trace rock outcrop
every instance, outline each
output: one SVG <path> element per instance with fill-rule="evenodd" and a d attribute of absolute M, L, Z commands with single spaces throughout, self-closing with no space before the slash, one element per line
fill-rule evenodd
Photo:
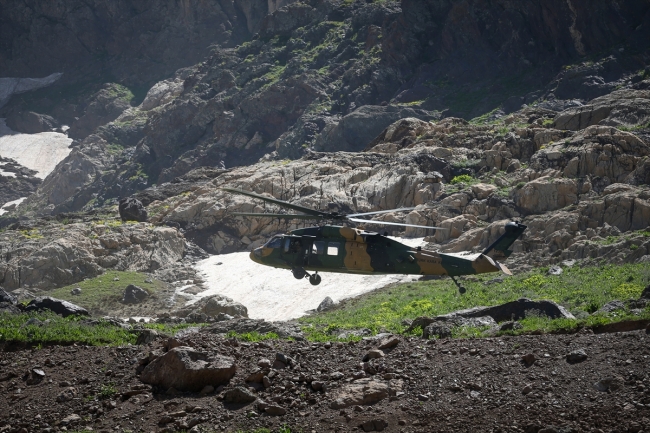
<path fill-rule="evenodd" d="M 198 392 L 208 385 L 215 387 L 226 384 L 236 373 L 235 359 L 225 356 L 207 354 L 188 347 L 180 346 L 172 349 L 149 362 L 140 375 L 140 379 L 145 383 L 157 386 L 166 389 L 173 388 L 179 391 L 187 391 Z"/>
<path fill-rule="evenodd" d="M 74 223 L 65 225 L 60 223 L 22 231 L 9 231 L 9 239 L 0 240 L 0 248 L 11 253 L 10 260 L 0 263 L 0 284 L 11 290 L 21 287 L 31 287 L 45 289 L 62 286 L 100 275 L 106 269 L 110 269 L 153 272 L 174 265 L 182 259 L 185 248 L 185 239 L 176 229 L 164 227 L 153 227 L 145 223 L 116 225 Z"/>
<path fill-rule="evenodd" d="M 38 297 L 29 302 L 25 309 L 26 312 L 44 311 L 50 311 L 63 317 L 84 315 L 82 316 L 88 316 L 89 312 L 85 309 L 69 302 L 64 300 L 57 299 L 50 297 Z"/>

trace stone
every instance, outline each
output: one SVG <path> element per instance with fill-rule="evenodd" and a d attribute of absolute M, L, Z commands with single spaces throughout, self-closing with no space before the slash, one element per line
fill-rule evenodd
<path fill-rule="evenodd" d="M 561 267 L 557 266 L 553 265 L 555 266 L 550 266 L 548 272 L 549 275 L 561 275 L 563 271 L 563 270 Z"/>
<path fill-rule="evenodd" d="M 608 377 L 604 378 L 593 384 L 594 388 L 599 391 L 604 392 L 611 391 L 615 391 L 619 389 L 622 385 L 623 381 L 620 377 L 615 376 L 613 377 Z"/>
<path fill-rule="evenodd" d="M 119 211 L 120 217 L 124 222 L 129 221 L 146 222 L 148 218 L 147 211 L 142 202 L 136 199 L 131 197 L 120 199 L 119 204 Z"/>
<path fill-rule="evenodd" d="M 38 297 L 31 301 L 25 308 L 25 312 L 39 311 L 46 310 L 51 311 L 64 317 L 81 315 L 86 316 L 90 316 L 89 312 L 85 309 L 69 302 L 49 297 Z"/>
<path fill-rule="evenodd" d="M 210 385 L 206 385 L 200 392 L 199 394 L 202 396 L 205 396 L 214 392 L 215 388 L 214 386 Z"/>
<path fill-rule="evenodd" d="M 312 381 L 311 384 L 311 388 L 315 391 L 321 391 L 323 388 L 323 382 L 319 381 Z"/>
<path fill-rule="evenodd" d="M 361 429 L 365 432 L 382 431 L 388 426 L 388 422 L 382 419 L 373 419 L 367 421 L 360 425 Z"/>
<path fill-rule="evenodd" d="M 70 293 L 75 296 L 81 295 L 82 291 L 81 288 L 77 287 L 77 288 L 72 289 Z"/>
<path fill-rule="evenodd" d="M 430 120 L 436 118 L 435 114 L 424 110 L 392 106 L 379 106 L 365 105 L 346 115 L 337 123 L 325 129 L 317 139 L 315 145 L 315 149 L 329 152 L 336 151 L 359 151 L 372 148 L 380 141 L 384 140 L 386 134 L 397 135 L 391 129 L 392 124 L 400 119 L 412 118 L 416 121 L 423 120 Z M 415 122 L 407 120 L 407 125 Z"/>
<path fill-rule="evenodd" d="M 450 326 L 444 323 L 440 322 L 435 322 L 426 326 L 423 330 L 423 338 L 428 339 L 432 337 L 439 338 L 437 339 L 451 338 L 452 334 Z"/>
<path fill-rule="evenodd" d="M 151 343 L 161 337 L 159 333 L 152 329 L 148 329 L 140 329 L 136 331 L 138 336 L 136 340 L 136 345 L 146 345 Z"/>
<path fill-rule="evenodd" d="M 519 320 L 526 317 L 527 312 L 534 311 L 538 314 L 551 318 L 559 318 L 574 319 L 576 318 L 563 307 L 552 301 L 548 300 L 533 301 L 526 298 L 522 298 L 515 301 L 505 303 L 500 305 L 489 307 L 477 307 L 464 310 L 460 310 L 447 314 L 433 318 L 420 317 L 416 318 L 406 332 L 410 332 L 414 327 L 426 325 L 435 321 L 450 321 L 456 318 L 474 318 L 488 316 L 492 317 L 496 322 L 502 322 L 510 320 Z"/>
<path fill-rule="evenodd" d="M 131 284 L 129 284 L 126 288 L 124 292 L 123 291 L 122 303 L 127 304 L 136 304 L 141 302 L 148 298 L 149 294 L 146 290 L 141 288 L 138 286 Z"/>
<path fill-rule="evenodd" d="M 320 312 L 326 311 L 332 309 L 335 305 L 333 300 L 328 296 L 319 304 L 316 310 Z"/>
<path fill-rule="evenodd" d="M 200 311 L 209 316 L 216 316 L 223 313 L 232 316 L 248 317 L 248 312 L 246 307 L 240 303 L 234 301 L 231 299 L 217 295 L 209 298 L 204 301 L 205 303 Z"/>
<path fill-rule="evenodd" d="M 48 115 L 36 113 L 31 111 L 22 111 L 14 114 L 6 118 L 6 125 L 13 130 L 19 132 L 30 134 L 36 134 L 42 132 L 49 132 L 58 127 L 58 122 L 52 117 Z"/>
<path fill-rule="evenodd" d="M 398 337 L 394 336 L 390 336 L 380 340 L 378 347 L 379 350 L 384 350 L 391 349 L 395 347 L 399 344 L 400 341 Z"/>
<path fill-rule="evenodd" d="M 265 358 L 261 358 L 258 362 L 257 364 L 259 368 L 267 369 L 271 368 L 272 363 L 271 362 L 269 359 Z"/>
<path fill-rule="evenodd" d="M 596 313 L 610 313 L 615 311 L 624 310 L 626 309 L 626 306 L 622 301 L 618 300 L 614 300 L 605 304 L 601 307 L 598 309 Z"/>
<path fill-rule="evenodd" d="M 73 424 L 78 422 L 82 420 L 82 418 L 77 414 L 72 414 L 67 416 L 61 420 L 61 424 L 66 425 Z"/>
<path fill-rule="evenodd" d="M 142 382 L 166 388 L 174 388 L 180 391 L 187 391 L 198 392 L 208 385 L 217 386 L 227 383 L 235 375 L 236 369 L 235 363 L 233 358 L 220 355 L 209 355 L 188 347 L 180 346 L 171 349 L 166 353 L 156 358 L 145 367 L 140 376 Z"/>
<path fill-rule="evenodd" d="M 68 387 L 62 391 L 57 395 L 56 400 L 56 401 L 60 403 L 70 401 L 77 396 L 77 392 L 76 388 L 72 387 Z"/>
<path fill-rule="evenodd" d="M 387 382 L 371 379 L 373 378 L 363 378 L 351 383 L 343 385 L 337 389 L 329 408 L 336 409 L 343 409 L 351 406 L 360 405 L 369 405 L 374 404 L 401 390 L 403 385 L 402 380 L 392 380 Z"/>
<path fill-rule="evenodd" d="M 265 412 L 271 416 L 281 416 L 286 414 L 288 411 L 284 408 L 278 405 L 272 404 L 270 404 L 266 407 Z"/>
<path fill-rule="evenodd" d="M 526 384 L 522 390 L 522 394 L 526 395 L 532 392 L 533 390 L 533 388 L 531 384 Z"/>
<path fill-rule="evenodd" d="M 530 366 L 535 363 L 536 359 L 535 355 L 531 353 L 529 353 L 524 355 L 523 355 L 521 359 L 527 366 Z"/>
<path fill-rule="evenodd" d="M 229 390 L 224 393 L 223 400 L 225 403 L 238 404 L 248 404 L 254 402 L 257 398 L 249 389 L 244 387 L 239 386 Z"/>
<path fill-rule="evenodd" d="M 367 362 L 371 359 L 375 359 L 384 357 L 385 356 L 383 351 L 378 349 L 373 349 L 369 351 L 363 356 L 363 362 Z"/>
<path fill-rule="evenodd" d="M 579 349 L 573 351 L 566 355 L 566 361 L 571 364 L 579 363 L 584 361 L 589 357 L 584 349 Z"/>

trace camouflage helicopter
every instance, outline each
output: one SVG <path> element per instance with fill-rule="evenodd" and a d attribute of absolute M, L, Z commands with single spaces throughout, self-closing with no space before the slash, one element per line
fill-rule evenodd
<path fill-rule="evenodd" d="M 512 252 L 509 248 L 528 226 L 515 222 L 510 222 L 505 225 L 505 233 L 481 253 L 462 252 L 458 253 L 443 253 L 410 247 L 379 233 L 345 226 L 325 225 L 297 229 L 285 234 L 275 235 L 262 246 L 255 249 L 250 253 L 250 258 L 257 263 L 278 268 L 290 269 L 296 279 L 308 278 L 310 283 L 315 286 L 322 282 L 318 271 L 357 274 L 398 274 L 447 275 L 453 280 L 462 295 L 467 290 L 454 278 L 459 276 L 502 271 L 509 275 L 513 274 L 497 259 L 506 260 Z M 300 212 L 303 214 L 258 213 L 231 213 L 238 216 L 327 221 L 347 221 L 356 223 L 388 225 L 432 229 L 442 229 L 437 227 L 391 222 L 366 220 L 358 217 L 410 210 L 415 208 L 405 208 L 353 214 L 344 214 L 336 212 L 324 212 L 249 192 L 231 188 L 222 188 L 225 191 L 258 199 Z"/>

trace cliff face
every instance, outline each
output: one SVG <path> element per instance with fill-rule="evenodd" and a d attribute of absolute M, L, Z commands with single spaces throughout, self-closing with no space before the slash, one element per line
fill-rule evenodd
<path fill-rule="evenodd" d="M 286 2 L 280 0 L 276 2 L 263 0 L 173 1 L 145 1 L 122 0 L 106 2 L 101 0 L 55 2 L 32 0 L 1 0 L 0 5 L 0 62 L 3 76 L 30 77 L 44 76 L 54 72 L 64 72 L 67 82 L 96 78 L 111 79 L 127 85 L 140 85 L 169 75 L 179 68 L 196 63 L 204 57 L 210 44 L 230 46 L 243 42 L 255 33 L 263 17 Z"/>
<path fill-rule="evenodd" d="M 44 5 L 15 4 L 5 1 L 3 18 L 14 30 L 1 49 L 11 68 L 27 67 L 42 49 L 44 57 L 62 51 L 54 65 L 77 65 L 81 59 L 100 63 L 119 77 L 142 82 L 150 69 L 160 74 L 201 55 L 189 48 L 216 42 L 201 63 L 181 69 L 151 88 L 140 105 L 121 87 L 107 87 L 65 114 L 73 121 L 71 133 L 79 140 L 67 160 L 44 183 L 32 201 L 38 210 L 49 205 L 48 212 L 76 211 L 90 204 L 96 206 L 174 178 L 200 166 L 252 164 L 261 158 L 298 158 L 308 149 L 323 151 L 360 151 L 391 123 L 407 116 L 430 120 L 454 115 L 469 118 L 491 112 L 494 118 L 535 102 L 556 113 L 632 84 L 632 77 L 647 65 L 650 34 L 650 4 L 646 1 L 536 1 L 525 3 L 504 0 L 488 3 L 479 1 L 377 2 L 316 0 L 268 3 L 254 0 L 212 3 L 132 3 Z M 26 35 L 41 33 L 48 36 L 55 30 L 68 37 L 48 37 L 42 44 Z M 102 112 L 103 101 L 112 101 L 110 113 Z M 226 49 L 254 33 L 252 40 Z M 100 59 L 94 55 L 100 51 L 109 54 Z M 34 49 L 18 50 L 21 44 Z"/>

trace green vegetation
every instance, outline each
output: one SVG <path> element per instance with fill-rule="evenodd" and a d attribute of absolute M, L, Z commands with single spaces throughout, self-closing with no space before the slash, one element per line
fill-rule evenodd
<path fill-rule="evenodd" d="M 43 239 L 44 237 L 40 232 L 38 229 L 32 229 L 30 230 L 21 230 L 20 232 L 22 236 L 26 239 L 31 240 L 36 240 Z"/>
<path fill-rule="evenodd" d="M 38 346 L 45 344 L 70 344 L 74 343 L 98 346 L 118 346 L 136 343 L 137 333 L 117 326 L 103 319 L 89 319 L 85 317 L 73 316 L 65 318 L 50 312 L 16 314 L 0 313 L 0 343 L 4 342 L 21 343 Z M 192 327 L 201 326 L 192 324 L 142 324 L 137 325 L 147 329 L 152 329 L 168 335 L 174 335 L 179 331 Z M 110 392 L 110 389 L 102 390 L 102 394 Z M 33 321 L 27 324 L 30 319 L 38 319 L 38 321 Z"/>
<path fill-rule="evenodd" d="M 478 182 L 478 181 L 471 176 L 466 174 L 463 175 L 455 176 L 450 182 L 450 184 L 455 185 L 461 183 L 465 183 L 469 184 Z"/>
<path fill-rule="evenodd" d="M 620 131 L 633 132 L 648 129 L 650 129 L 650 122 L 648 122 L 644 124 L 633 125 L 635 126 L 621 125 L 617 126 L 617 129 L 622 130 Z"/>
<path fill-rule="evenodd" d="M 144 289 L 151 294 L 153 294 L 166 287 L 164 283 L 157 280 L 149 280 L 149 277 L 145 274 L 134 272 L 117 271 L 111 270 L 97 277 L 85 280 L 75 284 L 52 290 L 49 295 L 56 298 L 67 300 L 92 311 L 99 311 L 106 310 L 107 306 L 116 305 L 120 302 L 124 289 L 130 284 L 136 285 Z M 71 290 L 78 287 L 81 288 L 81 295 L 72 295 Z"/>
<path fill-rule="evenodd" d="M 236 338 L 243 341 L 252 342 L 256 342 L 268 340 L 276 340 L 280 338 L 277 334 L 272 332 L 266 333 L 261 334 L 255 331 L 241 334 L 239 334 L 234 331 L 227 332 L 227 337 L 232 338 Z"/>
<path fill-rule="evenodd" d="M 305 317 L 300 319 L 304 331 L 311 341 L 336 340 L 335 332 L 350 329 L 368 328 L 373 332 L 387 331 L 400 333 L 404 331 L 403 319 L 413 319 L 419 316 L 434 316 L 472 307 L 496 305 L 525 297 L 532 299 L 549 299 L 559 303 L 580 318 L 592 313 L 610 300 L 636 298 L 650 281 L 650 270 L 645 264 L 633 264 L 580 268 L 576 266 L 565 269 L 561 276 L 547 275 L 548 268 L 541 268 L 534 271 L 506 278 L 501 282 L 488 285 L 483 283 L 496 278 L 499 274 L 487 274 L 469 277 L 463 284 L 469 289 L 465 295 L 459 295 L 456 286 L 447 278 L 429 281 L 409 283 L 381 290 L 346 302 L 340 308 L 324 313 Z M 523 332 L 538 329 L 548 330 L 574 328 L 580 326 L 589 326 L 622 320 L 631 316 L 621 314 L 608 316 L 592 316 L 576 321 L 551 320 L 538 317 L 530 317 L 522 321 L 524 328 Z M 462 333 L 480 334 L 480 330 L 457 330 L 459 336 L 471 336 Z M 650 317 L 650 310 L 646 310 L 645 316 Z"/>
<path fill-rule="evenodd" d="M 553 125 L 554 121 L 553 119 L 546 119 L 542 122 L 542 126 L 547 127 L 549 127 Z"/>
<path fill-rule="evenodd" d="M 131 90 L 124 86 L 119 84 L 113 83 L 107 90 L 108 96 L 115 98 L 121 99 L 127 102 L 131 103 L 135 99 L 135 95 L 131 91 Z"/>
<path fill-rule="evenodd" d="M 114 396 L 118 391 L 114 384 L 112 383 L 108 383 L 110 384 L 104 384 L 101 388 L 98 397 L 101 399 L 108 399 Z"/>
<path fill-rule="evenodd" d="M 0 342 L 7 341 L 34 344 L 50 343 L 59 344 L 65 344 L 78 343 L 92 345 L 114 345 L 135 344 L 136 336 L 128 331 L 100 319 L 98 324 L 92 325 L 84 323 L 83 318 L 70 316 L 66 319 L 52 313 L 24 314 L 13 315 L 4 313 L 0 315 Z M 32 324 L 25 324 L 30 318 L 35 318 L 42 322 L 49 321 L 44 326 L 37 322 Z"/>

